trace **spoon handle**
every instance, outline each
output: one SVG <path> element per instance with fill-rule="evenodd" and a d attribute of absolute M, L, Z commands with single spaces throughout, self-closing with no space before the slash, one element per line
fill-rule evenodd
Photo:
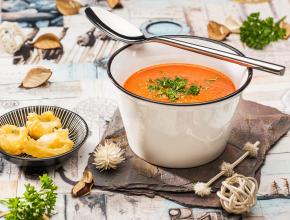
<path fill-rule="evenodd" d="M 159 37 L 155 37 L 148 39 L 148 40 L 161 43 L 180 48 L 186 50 L 194 52 L 219 59 L 238 64 L 243 66 L 248 67 L 255 69 L 264 71 L 278 75 L 284 75 L 285 71 L 285 66 L 280 65 L 263 61 L 231 53 L 215 49 L 210 48 L 203 46 L 190 43 L 166 37 L 161 36 Z"/>

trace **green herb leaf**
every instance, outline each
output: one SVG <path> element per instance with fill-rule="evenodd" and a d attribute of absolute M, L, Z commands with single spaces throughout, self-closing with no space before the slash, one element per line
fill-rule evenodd
<path fill-rule="evenodd" d="M 200 92 L 200 87 L 195 85 L 191 85 L 187 92 L 187 94 L 196 95 L 198 95 Z"/>
<path fill-rule="evenodd" d="M 148 82 L 152 83 L 148 85 L 148 91 L 153 92 L 157 91 L 157 95 L 162 97 L 163 96 L 168 98 L 171 102 L 175 102 L 177 100 L 183 95 L 198 95 L 200 92 L 200 87 L 195 85 L 192 85 L 188 88 L 186 88 L 187 84 L 187 79 L 180 77 L 177 76 L 174 80 L 168 77 L 159 78 L 154 81 L 150 79 Z"/>
<path fill-rule="evenodd" d="M 251 48 L 258 49 L 262 49 L 266 46 L 272 42 L 276 41 L 283 38 L 286 33 L 285 29 L 279 27 L 280 22 L 284 20 L 286 18 L 284 17 L 277 22 L 275 23 L 273 18 L 269 17 L 263 20 L 258 17 L 260 17 L 260 13 L 256 12 L 249 15 L 247 19 L 243 23 L 240 29 L 240 38 L 242 42 L 246 43 L 247 46 Z"/>
<path fill-rule="evenodd" d="M 55 207 L 57 195 L 56 193 L 57 187 L 53 182 L 51 178 L 46 174 L 40 177 L 40 184 L 41 186 L 39 191 L 36 190 L 35 187 L 30 184 L 25 184 L 25 191 L 22 197 L 11 198 L 4 200 L 0 200 L 0 203 L 6 205 L 9 210 L 9 212 L 5 217 L 6 220 L 21 220 L 25 219 L 34 220 L 42 220 L 44 215 L 51 216 L 53 213 Z"/>

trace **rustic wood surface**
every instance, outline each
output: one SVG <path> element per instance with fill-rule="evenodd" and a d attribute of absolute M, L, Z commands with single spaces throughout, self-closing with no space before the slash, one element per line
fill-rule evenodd
<path fill-rule="evenodd" d="M 94 149 L 105 129 L 108 122 L 117 106 L 115 102 L 111 87 L 106 78 L 105 69 L 95 61 L 112 53 L 118 46 L 114 46 L 112 41 L 97 43 L 90 53 L 93 58 L 88 57 L 84 60 L 79 48 L 75 47 L 76 36 L 89 30 L 92 26 L 83 15 L 65 17 L 65 26 L 69 27 L 68 31 L 62 41 L 64 48 L 64 55 L 58 63 L 40 59 L 36 61 L 17 65 L 12 64 L 13 58 L 0 51 L 0 114 L 22 106 L 41 104 L 56 105 L 71 109 L 82 115 L 89 124 L 90 136 L 77 155 L 68 161 L 61 167 L 53 167 L 43 171 L 20 168 L 0 158 L 0 197 L 10 197 L 22 194 L 24 190 L 24 183 L 30 182 L 37 185 L 37 172 L 48 172 L 59 186 L 59 198 L 57 204 L 58 213 L 51 219 L 106 219 L 111 220 L 118 219 L 170 219 L 169 209 L 182 207 L 174 203 L 159 197 L 151 198 L 136 196 L 127 196 L 122 194 L 95 190 L 89 196 L 77 199 L 71 197 L 70 192 L 73 182 L 80 178 L 88 160 L 88 153 Z M 115 12 L 130 19 L 130 21 L 138 25 L 151 18 L 173 18 L 186 22 L 190 27 L 194 35 L 207 36 L 206 26 L 209 19 L 222 22 L 228 15 L 234 15 L 243 20 L 250 12 L 261 11 L 262 17 L 273 16 L 277 19 L 285 15 L 289 17 L 285 18 L 290 23 L 290 0 L 277 0 L 256 4 L 240 4 L 234 1 L 220 0 L 168 0 L 123 0 L 124 9 L 115 10 Z M 225 42 L 234 46 L 250 56 L 282 64 L 288 67 L 285 76 L 281 77 L 257 71 L 251 84 L 244 93 L 244 98 L 277 108 L 286 113 L 290 113 L 290 40 L 274 43 L 261 52 L 253 50 L 240 43 L 238 35 L 231 35 Z M 259 191 L 259 199 L 257 205 L 243 218 L 252 220 L 257 219 L 289 219 L 290 213 L 290 197 L 276 196 L 268 196 L 271 192 L 271 183 L 274 179 L 280 186 L 280 193 L 284 194 L 282 177 L 290 179 L 290 136 L 288 132 L 270 152 L 262 169 L 261 183 Z M 20 82 L 27 70 L 36 65 L 41 65 L 51 68 L 54 74 L 48 87 L 29 90 L 18 88 Z M 49 27 L 41 30 L 41 33 L 52 32 L 59 35 L 63 27 Z M 204 212 L 204 210 L 193 208 L 192 212 Z M 25 29 L 26 33 L 30 33 L 31 29 Z"/>

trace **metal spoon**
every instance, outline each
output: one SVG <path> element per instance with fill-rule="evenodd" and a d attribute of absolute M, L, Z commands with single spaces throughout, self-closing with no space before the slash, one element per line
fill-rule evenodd
<path fill-rule="evenodd" d="M 146 42 L 156 42 L 168 45 L 201 54 L 223 60 L 229 62 L 235 63 L 240 65 L 253 68 L 259 70 L 268 72 L 279 75 L 284 75 L 285 71 L 285 67 L 284 66 L 255 59 L 211 48 L 178 40 L 174 39 L 164 36 L 146 37 L 139 29 L 124 19 L 106 10 L 99 8 L 95 8 L 93 9 L 89 7 L 85 9 L 85 13 L 89 20 L 96 26 L 106 34 L 112 38 L 118 40 L 122 41 L 126 43 L 131 44 Z"/>

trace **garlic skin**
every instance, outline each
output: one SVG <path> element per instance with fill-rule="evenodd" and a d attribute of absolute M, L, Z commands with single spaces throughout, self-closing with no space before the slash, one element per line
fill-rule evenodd
<path fill-rule="evenodd" d="M 104 146 L 100 144 L 96 149 L 94 153 L 94 164 L 98 170 L 102 171 L 112 169 L 116 169 L 118 165 L 119 164 L 125 160 L 124 156 L 122 155 L 126 152 L 122 149 L 116 144 L 112 142 L 105 142 Z"/>
<path fill-rule="evenodd" d="M 194 186 L 194 188 L 195 194 L 201 197 L 203 197 L 211 194 L 211 187 L 210 187 L 205 183 L 201 182 L 197 182 Z"/>
<path fill-rule="evenodd" d="M 228 27 L 231 32 L 232 33 L 239 34 L 240 32 L 240 27 L 242 26 L 242 22 L 234 16 L 230 15 L 228 16 L 227 16 L 224 22 L 224 24 L 227 28 Z"/>

